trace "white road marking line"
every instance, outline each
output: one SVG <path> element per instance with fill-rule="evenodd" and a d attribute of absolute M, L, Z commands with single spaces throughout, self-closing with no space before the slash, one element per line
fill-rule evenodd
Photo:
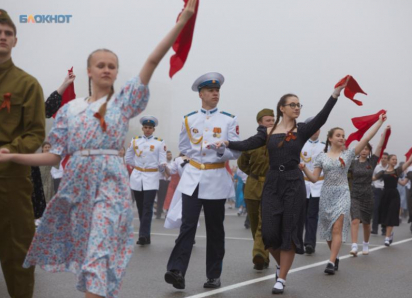
<path fill-rule="evenodd" d="M 220 293 L 228 291 L 235 289 L 252 284 L 276 278 L 276 274 L 272 274 L 267 276 L 242 282 L 211 291 L 205 292 L 190 296 L 185 297 L 188 298 L 199 298 L 208 297 Z M 327 260 L 296 268 L 289 271 L 289 274 L 324 265 L 329 261 Z M 392 243 L 391 246 L 393 246 L 412 241 L 412 238 L 408 238 L 397 242 Z M 371 252 L 386 248 L 386 246 L 383 245 L 376 247 L 369 250 Z M 347 255 L 340 257 L 340 260 L 347 259 L 353 256 L 350 255 Z"/>

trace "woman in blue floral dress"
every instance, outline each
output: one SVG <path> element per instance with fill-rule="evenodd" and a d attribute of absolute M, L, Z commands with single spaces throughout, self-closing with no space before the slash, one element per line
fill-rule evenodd
<path fill-rule="evenodd" d="M 86 98 L 78 98 L 63 106 L 58 112 L 49 135 L 49 140 L 52 145 L 51 153 L 33 154 L 11 154 L 4 148 L 0 150 L 0 162 L 10 161 L 33 166 L 58 164 L 64 156 L 71 155 L 57 193 L 48 205 L 24 263 L 24 267 L 38 265 L 50 272 L 69 271 L 75 273 L 78 278 L 77 289 L 86 293 L 84 297 L 117 297 L 126 268 L 133 252 L 133 215 L 127 170 L 118 154 L 118 150 L 122 148 L 130 119 L 141 113 L 145 108 L 149 99 L 148 83 L 156 67 L 172 45 L 187 22 L 194 13 L 196 0 L 190 0 L 177 23 L 149 57 L 138 76 L 128 81 L 118 94 L 114 94 L 113 85 L 118 73 L 118 59 L 114 53 L 106 49 L 94 51 L 88 58 L 88 69 L 90 96 Z"/>
<path fill-rule="evenodd" d="M 373 126 L 368 134 L 352 149 L 345 149 L 345 134 L 343 129 L 337 127 L 332 129 L 328 132 L 325 152 L 320 153 L 316 158 L 314 164 L 315 170 L 312 172 L 301 163 L 301 167 L 307 177 L 314 183 L 318 180 L 322 171 L 324 172 L 324 183 L 321 190 L 321 194 L 319 204 L 319 224 L 320 236 L 327 241 L 330 249 L 330 258 L 325 270 L 325 273 L 333 275 L 338 270 L 339 260 L 338 256 L 342 241 L 345 243 L 350 224 L 350 192 L 348 182 L 348 171 L 353 160 L 373 137 L 386 119 L 386 115 L 381 115 L 377 123 Z M 330 151 L 327 150 L 330 145 Z"/>

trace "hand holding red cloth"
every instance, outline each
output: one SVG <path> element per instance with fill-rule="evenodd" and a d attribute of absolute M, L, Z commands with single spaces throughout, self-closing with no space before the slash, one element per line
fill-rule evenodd
<path fill-rule="evenodd" d="M 354 132 L 355 133 L 350 134 L 346 141 L 345 146 L 348 148 L 351 142 L 355 140 L 360 141 L 365 133 L 369 130 L 369 128 L 379 120 L 379 116 L 382 114 L 386 114 L 386 110 L 380 110 L 378 113 L 371 115 L 360 117 L 352 118 L 352 122 L 357 129 L 358 127 L 358 131 Z"/>
<path fill-rule="evenodd" d="M 378 162 L 378 164 L 387 146 L 388 141 L 391 134 L 391 128 L 389 128 L 385 130 L 385 136 L 384 143 L 383 143 L 379 158 Z"/>
<path fill-rule="evenodd" d="M 408 161 L 412 154 L 412 148 L 410 148 L 410 150 L 405 154 L 406 158 L 407 162 Z"/>
<path fill-rule="evenodd" d="M 182 69 L 187 59 L 192 43 L 193 35 L 198 11 L 199 1 L 196 1 L 194 14 L 191 18 L 187 23 L 177 38 L 173 45 L 173 49 L 175 53 L 170 60 L 170 68 L 169 75 L 171 79 L 178 71 Z M 184 0 L 185 3 L 184 8 L 186 8 L 190 0 Z M 177 19 L 178 21 L 182 13 L 180 13 Z"/>
<path fill-rule="evenodd" d="M 361 88 L 357 82 L 352 76 L 348 75 L 347 75 L 338 82 L 335 86 L 335 88 L 344 85 L 347 80 L 347 85 L 344 90 L 344 95 L 348 98 L 350 99 L 358 105 L 361 106 L 364 104 L 360 101 L 353 98 L 358 93 L 362 93 L 366 95 L 368 95 Z"/>
<path fill-rule="evenodd" d="M 74 88 L 74 83 L 72 82 L 66 89 L 63 94 L 62 97 L 62 101 L 60 107 L 60 108 L 64 106 L 67 103 L 76 98 L 76 96 Z M 68 70 L 69 77 L 72 73 L 73 75 L 73 66 L 72 68 Z M 54 119 L 57 113 L 57 112 L 53 115 L 53 117 Z"/>

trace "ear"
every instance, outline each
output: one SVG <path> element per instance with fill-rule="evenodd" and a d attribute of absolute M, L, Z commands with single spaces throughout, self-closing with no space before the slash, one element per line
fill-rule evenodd
<path fill-rule="evenodd" d="M 91 78 L 91 71 L 89 67 L 88 66 L 87 71 L 88 77 Z"/>
<path fill-rule="evenodd" d="M 153 127 L 153 131 L 154 133 L 156 129 L 154 128 L 156 127 Z"/>
<path fill-rule="evenodd" d="M 142 126 L 141 130 L 144 131 L 144 127 Z"/>
<path fill-rule="evenodd" d="M 18 39 L 19 38 L 15 37 L 15 42 L 13 46 L 13 48 L 17 45 Z"/>

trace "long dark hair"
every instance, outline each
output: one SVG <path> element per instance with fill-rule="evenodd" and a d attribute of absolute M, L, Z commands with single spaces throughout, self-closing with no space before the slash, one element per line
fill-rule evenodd
<path fill-rule="evenodd" d="M 280 118 L 283 117 L 283 114 L 280 108 L 280 107 L 285 105 L 287 103 L 287 99 L 290 97 L 294 97 L 298 98 L 295 94 L 289 93 L 284 95 L 283 95 L 280 99 L 277 105 L 276 114 L 276 120 L 267 138 L 266 145 L 268 145 L 269 141 L 269 140 L 271 136 L 275 130 L 277 126 L 280 121 Z M 286 134 L 284 139 L 278 144 L 278 148 L 282 147 L 284 143 L 284 141 L 288 135 L 288 133 L 291 133 L 297 126 L 296 119 L 294 122 L 294 127 Z"/>
<path fill-rule="evenodd" d="M 335 127 L 328 131 L 327 135 L 326 144 L 324 150 L 325 154 L 326 152 L 327 154 L 328 148 L 330 144 L 329 138 L 333 137 L 334 134 L 336 130 L 342 130 L 343 132 L 343 129 L 339 127 Z"/>
<path fill-rule="evenodd" d="M 114 88 L 115 87 L 111 86 L 111 89 L 107 97 L 106 101 L 99 109 L 99 114 L 104 118 L 106 113 L 107 107 L 107 105 L 114 93 Z M 102 48 L 104 49 L 99 49 L 94 51 L 88 56 L 87 63 L 87 68 L 90 68 L 91 66 L 91 60 L 93 55 L 98 52 L 107 52 L 112 54 L 116 57 L 117 63 L 117 68 L 119 68 L 118 56 L 113 52 L 110 50 L 106 49 Z M 92 94 L 91 82 L 91 78 L 89 76 L 89 96 L 93 95 Z"/>

